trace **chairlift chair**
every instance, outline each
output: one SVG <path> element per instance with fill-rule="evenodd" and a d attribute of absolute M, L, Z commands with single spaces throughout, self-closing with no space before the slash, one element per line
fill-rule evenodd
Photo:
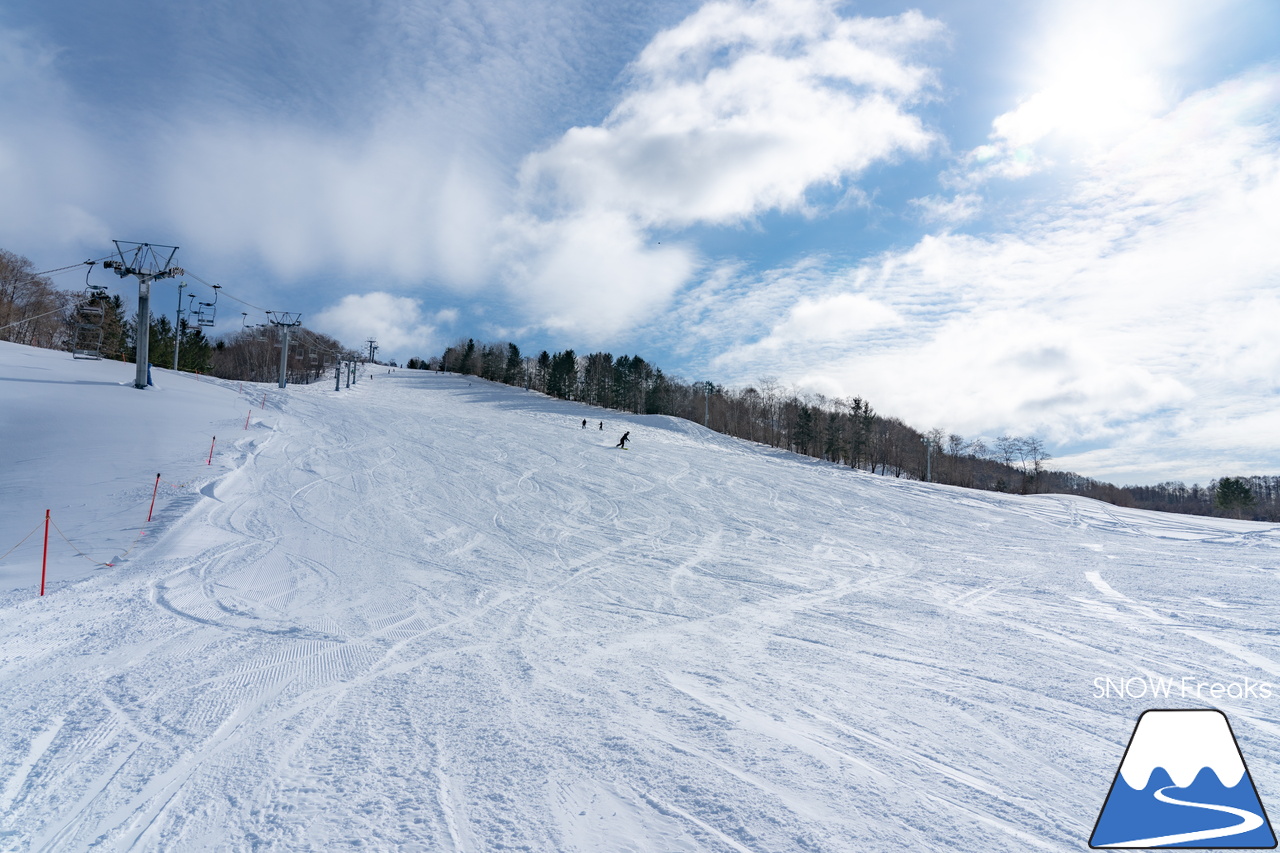
<path fill-rule="evenodd" d="M 86 284 L 85 290 L 75 307 L 75 332 L 72 344 L 73 359 L 99 360 L 101 347 L 104 338 L 103 329 L 105 314 L 103 304 L 107 288 L 103 286 Z"/>
<path fill-rule="evenodd" d="M 216 305 L 218 297 L 218 291 L 221 286 L 216 284 L 211 286 L 214 291 L 214 296 L 212 301 L 199 303 L 199 307 L 196 313 L 196 322 L 198 326 L 205 327 L 211 327 L 215 325 L 216 313 Z"/>

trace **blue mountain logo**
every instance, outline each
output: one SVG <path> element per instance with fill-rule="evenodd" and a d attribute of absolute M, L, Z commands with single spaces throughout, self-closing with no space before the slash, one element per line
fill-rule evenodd
<path fill-rule="evenodd" d="M 1226 716 L 1217 710 L 1148 710 L 1140 717 L 1091 836 L 1090 848 L 1273 849 L 1278 844 Z"/>

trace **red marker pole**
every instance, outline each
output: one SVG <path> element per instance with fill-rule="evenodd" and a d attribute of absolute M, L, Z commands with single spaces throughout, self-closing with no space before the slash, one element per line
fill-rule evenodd
<path fill-rule="evenodd" d="M 151 521 L 159 483 L 162 476 L 158 473 L 156 477 L 155 485 L 153 489 L 153 495 L 148 515 L 147 522 Z"/>
<path fill-rule="evenodd" d="M 214 448 L 214 446 L 216 443 L 216 435 L 211 442 L 211 446 L 207 463 L 207 465 L 211 465 L 211 461 Z"/>
<path fill-rule="evenodd" d="M 251 408 L 246 416 L 246 419 L 244 427 L 244 430 L 247 430 L 249 424 L 249 420 L 251 415 Z"/>
<path fill-rule="evenodd" d="M 50 510 L 46 509 L 46 515 L 44 537 L 44 552 L 42 560 L 42 569 L 40 591 L 40 596 L 45 595 L 45 585 L 47 565 L 48 535 L 50 520 Z"/>

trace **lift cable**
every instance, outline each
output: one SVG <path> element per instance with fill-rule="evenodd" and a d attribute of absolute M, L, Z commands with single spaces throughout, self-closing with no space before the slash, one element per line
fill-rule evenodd
<path fill-rule="evenodd" d="M 88 260 L 67 266 L 58 268 L 35 273 L 31 274 L 35 277 L 56 274 L 85 265 L 94 265 L 115 256 L 113 254 L 105 257 L 94 260 Z"/>

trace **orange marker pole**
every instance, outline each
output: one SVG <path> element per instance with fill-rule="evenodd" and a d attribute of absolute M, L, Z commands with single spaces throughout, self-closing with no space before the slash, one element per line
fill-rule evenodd
<path fill-rule="evenodd" d="M 42 569 L 40 589 L 40 596 L 45 595 L 45 585 L 47 565 L 48 535 L 50 520 L 50 510 L 46 509 L 46 515 L 44 537 L 44 551 L 42 561 Z"/>
<path fill-rule="evenodd" d="M 151 521 L 159 483 L 162 476 L 158 473 L 156 477 L 155 485 L 153 489 L 153 496 L 149 510 L 147 522 Z"/>

